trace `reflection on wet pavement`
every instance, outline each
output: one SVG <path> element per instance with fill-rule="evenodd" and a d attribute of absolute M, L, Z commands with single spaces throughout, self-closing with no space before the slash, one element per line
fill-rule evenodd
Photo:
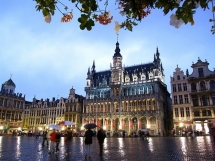
<path fill-rule="evenodd" d="M 42 138 L 29 137 L 25 136 L 18 136 L 14 137 L 10 136 L 0 136 L 0 161 L 79 161 L 83 160 L 100 161 L 193 161 L 199 161 L 197 160 L 206 161 L 215 161 L 215 145 L 211 142 L 211 138 L 209 136 L 190 138 L 192 137 L 152 137 L 147 141 L 140 138 L 107 138 L 104 143 L 104 152 L 103 156 L 99 156 L 99 147 L 97 139 L 93 137 L 92 153 L 91 158 L 85 158 L 84 151 L 84 139 L 80 137 L 74 138 L 73 139 L 72 149 L 70 154 L 66 155 L 64 147 L 64 138 L 62 138 L 59 146 L 60 152 L 56 154 L 48 155 L 48 146 L 41 146 Z"/>

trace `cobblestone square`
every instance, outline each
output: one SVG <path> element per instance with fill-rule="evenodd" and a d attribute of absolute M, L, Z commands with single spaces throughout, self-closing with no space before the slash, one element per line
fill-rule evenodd
<path fill-rule="evenodd" d="M 63 136 L 61 139 L 60 148 L 60 152 L 57 154 L 48 155 L 48 146 L 41 146 L 42 138 L 29 137 L 25 136 L 18 136 L 14 137 L 10 136 L 0 136 L 0 161 L 80 161 L 84 160 L 99 161 L 105 161 L 103 160 L 112 161 L 199 161 L 197 160 L 206 161 L 215 161 L 215 145 L 211 141 L 210 136 L 194 137 L 196 138 L 186 137 L 153 137 L 149 138 L 149 141 L 138 138 L 106 138 L 104 145 L 104 153 L 103 157 L 99 156 L 99 146 L 96 138 L 93 138 L 92 151 L 91 158 L 85 158 L 84 151 L 84 141 L 82 137 L 74 137 L 73 140 L 72 149 L 71 153 L 67 155 L 65 153 Z"/>

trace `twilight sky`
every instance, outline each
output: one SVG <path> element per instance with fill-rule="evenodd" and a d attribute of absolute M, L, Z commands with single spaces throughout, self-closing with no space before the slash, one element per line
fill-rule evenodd
<path fill-rule="evenodd" d="M 63 16 L 57 11 L 50 24 L 45 22 L 42 13 L 35 10 L 35 1 L 24 0 L 20 1 L 6 0 L 1 0 L 0 4 L 0 83 L 2 84 L 9 79 L 12 73 L 12 79 L 16 85 L 16 92 L 26 94 L 26 101 L 31 101 L 35 95 L 37 99 L 68 97 L 70 87 L 76 89 L 76 93 L 85 96 L 84 88 L 86 85 L 86 80 L 88 68 L 92 66 L 93 60 L 95 60 L 96 70 L 98 71 L 110 69 L 110 63 L 112 63 L 112 57 L 114 53 L 117 36 L 114 30 L 115 21 L 122 22 L 122 16 L 118 14 L 119 10 L 115 10 L 114 2 L 109 8 L 114 11 L 113 16 L 113 22 L 106 26 L 96 23 L 95 27 L 90 31 L 80 30 L 77 19 L 80 14 L 74 7 L 74 16 L 71 22 L 67 23 L 61 23 L 59 19 Z M 122 29 L 119 32 L 119 36 L 118 40 L 123 58 L 123 65 L 128 66 L 151 62 L 153 61 L 153 56 L 158 46 L 165 75 L 165 82 L 170 93 L 170 77 L 173 73 L 177 65 L 185 72 L 187 68 L 191 75 L 192 71 L 191 68 L 192 62 L 196 63 L 199 56 L 202 61 L 206 59 L 209 63 L 209 69 L 214 71 L 215 65 L 215 36 L 210 32 L 212 24 L 209 20 L 212 16 L 211 10 L 202 11 L 202 9 L 198 9 L 194 17 L 195 22 L 194 26 L 184 24 L 178 29 L 170 25 L 170 17 L 171 13 L 165 16 L 161 10 L 152 10 L 150 15 L 143 20 L 137 27 L 134 27 L 132 32 Z M 71 4 L 68 0 L 65 4 Z"/>

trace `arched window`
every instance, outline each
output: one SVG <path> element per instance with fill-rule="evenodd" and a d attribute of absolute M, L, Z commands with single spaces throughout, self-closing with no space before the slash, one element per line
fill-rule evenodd
<path fill-rule="evenodd" d="M 145 87 L 145 89 L 144 93 L 147 94 L 148 94 L 148 87 Z"/>
<path fill-rule="evenodd" d="M 206 88 L 205 83 L 206 82 L 202 81 L 201 80 L 200 85 L 201 90 L 205 90 Z"/>
<path fill-rule="evenodd" d="M 215 89 L 215 81 L 213 80 L 211 80 L 210 83 L 210 89 Z"/>
<path fill-rule="evenodd" d="M 177 78 L 177 80 L 180 80 L 180 75 L 178 75 Z"/>
<path fill-rule="evenodd" d="M 144 88 L 142 87 L 140 87 L 140 94 L 144 94 Z"/>

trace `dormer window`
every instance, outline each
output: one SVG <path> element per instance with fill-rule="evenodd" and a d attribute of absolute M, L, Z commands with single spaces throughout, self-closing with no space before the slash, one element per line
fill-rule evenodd
<path fill-rule="evenodd" d="M 204 77 L 204 75 L 203 68 L 198 68 L 199 77 Z"/>
<path fill-rule="evenodd" d="M 134 83 L 136 80 L 137 82 L 137 77 L 135 75 L 133 78 Z"/>
<path fill-rule="evenodd" d="M 180 80 L 180 75 L 178 75 L 177 78 L 177 80 Z"/>

